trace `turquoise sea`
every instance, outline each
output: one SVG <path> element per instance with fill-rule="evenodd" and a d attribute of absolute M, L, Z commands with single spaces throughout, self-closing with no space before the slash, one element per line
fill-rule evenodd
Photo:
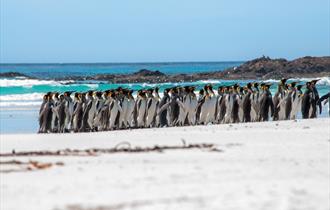
<path fill-rule="evenodd" d="M 110 63 L 88 64 L 0 64 L 0 72 L 18 72 L 30 76 L 38 78 L 39 79 L 28 79 L 20 77 L 12 78 L 0 78 L 0 133 L 36 133 L 38 125 L 37 119 L 39 106 L 41 102 L 42 95 L 49 91 L 71 91 L 104 90 L 114 88 L 119 86 L 126 87 L 136 90 L 144 88 L 159 86 L 161 91 L 165 88 L 175 85 L 184 85 L 189 84 L 201 87 L 207 83 L 211 83 L 215 86 L 220 85 L 229 85 L 237 83 L 243 85 L 251 81 L 241 80 L 226 81 L 222 80 L 206 80 L 190 83 L 175 83 L 149 84 L 145 83 L 125 84 L 112 84 L 102 81 L 75 81 L 64 79 L 68 76 L 84 76 L 88 75 L 109 73 L 114 74 L 123 74 L 136 72 L 141 69 L 158 70 L 164 73 L 171 74 L 204 72 L 224 70 L 230 67 L 238 66 L 244 62 L 201 62 L 157 63 Z M 321 96 L 330 90 L 330 77 L 322 77 L 317 85 Z M 310 79 L 302 78 L 292 78 L 291 80 L 297 81 L 303 84 Z M 277 83 L 277 80 L 268 80 L 266 82 Z M 276 85 L 273 84 L 272 91 L 275 91 Z M 64 78 L 55 81 L 54 78 Z"/>

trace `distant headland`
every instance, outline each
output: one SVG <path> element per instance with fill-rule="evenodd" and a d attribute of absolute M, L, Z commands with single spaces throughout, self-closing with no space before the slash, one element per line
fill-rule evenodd
<path fill-rule="evenodd" d="M 130 74 L 97 74 L 89 76 L 68 76 L 56 78 L 51 78 L 57 80 L 72 80 L 79 81 L 94 80 L 112 83 L 153 83 L 176 82 L 192 82 L 200 80 L 215 79 L 231 80 L 264 79 L 296 78 L 303 77 L 310 78 L 330 76 L 330 56 L 318 57 L 312 57 L 308 56 L 289 61 L 285 59 L 273 59 L 263 56 L 263 57 L 248 61 L 239 66 L 230 68 L 222 71 L 217 71 L 187 74 L 166 74 L 156 70 L 142 69 Z M 33 77 L 16 72 L 6 72 L 0 73 L 0 77 L 24 77 L 32 79 L 39 79 L 37 78 Z"/>

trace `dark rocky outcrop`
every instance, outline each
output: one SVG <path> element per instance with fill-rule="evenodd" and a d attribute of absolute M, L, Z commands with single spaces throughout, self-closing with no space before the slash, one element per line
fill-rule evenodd
<path fill-rule="evenodd" d="M 249 61 L 236 68 L 231 68 L 224 71 L 219 75 L 223 79 L 277 79 L 285 77 L 291 78 L 296 77 L 315 77 L 330 76 L 330 56 L 325 57 L 305 57 L 296 59 L 292 61 L 288 61 L 285 59 L 271 59 L 268 57 L 263 57 Z"/>
<path fill-rule="evenodd" d="M 89 76 L 81 78 L 75 78 L 75 80 L 94 80 L 107 81 L 111 83 L 134 83 L 147 82 L 152 83 L 165 82 L 169 76 L 157 70 L 153 71 L 145 69 L 143 69 L 131 74 L 116 74 L 118 75 L 110 74 L 100 74 L 92 76 Z"/>
<path fill-rule="evenodd" d="M 151 71 L 146 69 L 142 69 L 137 72 L 133 73 L 133 75 L 138 76 L 146 77 L 153 76 L 165 76 L 167 75 L 157 70 L 155 71 Z"/>
<path fill-rule="evenodd" d="M 0 73 L 0 78 L 5 78 L 3 77 L 9 78 L 20 77 L 31 78 L 33 78 L 29 76 L 21 73 L 15 72 L 3 72 L 5 73 Z"/>
<path fill-rule="evenodd" d="M 277 79 L 287 77 L 287 78 L 304 77 L 317 77 L 330 76 L 330 56 L 322 57 L 305 57 L 296 59 L 288 62 L 286 59 L 272 59 L 265 56 L 249 61 L 237 67 L 230 68 L 226 70 L 222 71 L 205 72 L 192 74 L 183 74 L 167 75 L 157 70 L 155 71 L 143 69 L 131 74 L 99 74 L 88 76 L 72 76 L 57 78 L 54 80 L 72 80 L 79 81 L 94 80 L 111 83 L 153 83 L 176 82 L 191 82 L 201 80 L 213 79 L 236 80 L 242 80 L 249 79 L 253 80 L 258 79 Z M 8 72 L 4 73 L 0 73 L 0 77 L 14 77 L 21 76 L 31 78 L 20 73 L 14 72 Z"/>
<path fill-rule="evenodd" d="M 112 75 L 112 74 L 97 75 L 85 78 L 83 79 L 92 80 L 103 80 L 113 83 L 138 83 L 143 82 L 152 83 L 175 82 L 191 82 L 200 80 L 215 79 L 233 80 L 258 79 L 278 79 L 286 77 L 288 78 L 301 77 L 317 77 L 330 76 L 330 56 L 325 57 L 305 57 L 296 59 L 288 62 L 286 59 L 272 59 L 268 57 L 262 57 L 247 62 L 237 67 L 230 68 L 226 70 L 222 71 L 205 72 L 192 74 L 183 74 L 167 75 L 161 72 L 143 69 L 135 73 L 131 74 Z"/>

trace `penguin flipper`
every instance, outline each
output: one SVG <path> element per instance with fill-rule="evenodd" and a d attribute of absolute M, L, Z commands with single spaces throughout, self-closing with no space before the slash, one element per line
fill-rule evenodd
<path fill-rule="evenodd" d="M 176 100 L 179 105 L 183 110 L 185 113 L 186 109 L 185 106 L 182 102 L 182 101 L 178 99 Z"/>
<path fill-rule="evenodd" d="M 325 105 L 329 102 L 329 98 L 324 101 L 324 105 Z"/>
<path fill-rule="evenodd" d="M 51 108 L 53 113 L 58 117 L 59 117 L 59 106 L 55 107 L 53 107 Z"/>
<path fill-rule="evenodd" d="M 147 105 L 147 109 L 151 109 L 150 108 L 152 104 L 152 98 L 148 99 Z"/>
<path fill-rule="evenodd" d="M 115 104 L 121 114 L 123 111 L 121 105 L 120 107 L 120 102 L 116 103 Z"/>
<path fill-rule="evenodd" d="M 157 113 L 157 115 L 161 114 L 164 110 L 168 108 L 171 102 L 169 102 L 165 104 L 161 107 L 160 108 Z"/>

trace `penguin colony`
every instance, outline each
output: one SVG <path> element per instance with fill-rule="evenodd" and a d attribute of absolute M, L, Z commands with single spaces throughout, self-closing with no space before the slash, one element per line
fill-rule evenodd
<path fill-rule="evenodd" d="M 211 85 L 205 85 L 196 96 L 194 86 L 179 86 L 165 89 L 162 97 L 159 96 L 159 88 L 138 90 L 135 99 L 132 94 L 133 90 L 120 88 L 103 91 L 91 91 L 79 93 L 67 92 L 61 94 L 57 92 L 50 92 L 44 95 L 39 114 L 39 133 L 89 132 L 134 128 L 166 127 L 192 125 L 266 121 L 270 119 L 277 120 L 284 120 L 295 119 L 300 110 L 303 118 L 317 118 L 317 107 L 321 110 L 321 100 L 329 100 L 330 93 L 320 98 L 316 87 L 317 79 L 306 83 L 306 91 L 302 92 L 303 85 L 298 85 L 294 82 L 287 84 L 287 79 L 282 79 L 273 97 L 269 89 L 272 84 L 260 83 L 249 83 L 242 87 L 236 84 L 232 86 L 219 86 L 216 94 Z"/>

